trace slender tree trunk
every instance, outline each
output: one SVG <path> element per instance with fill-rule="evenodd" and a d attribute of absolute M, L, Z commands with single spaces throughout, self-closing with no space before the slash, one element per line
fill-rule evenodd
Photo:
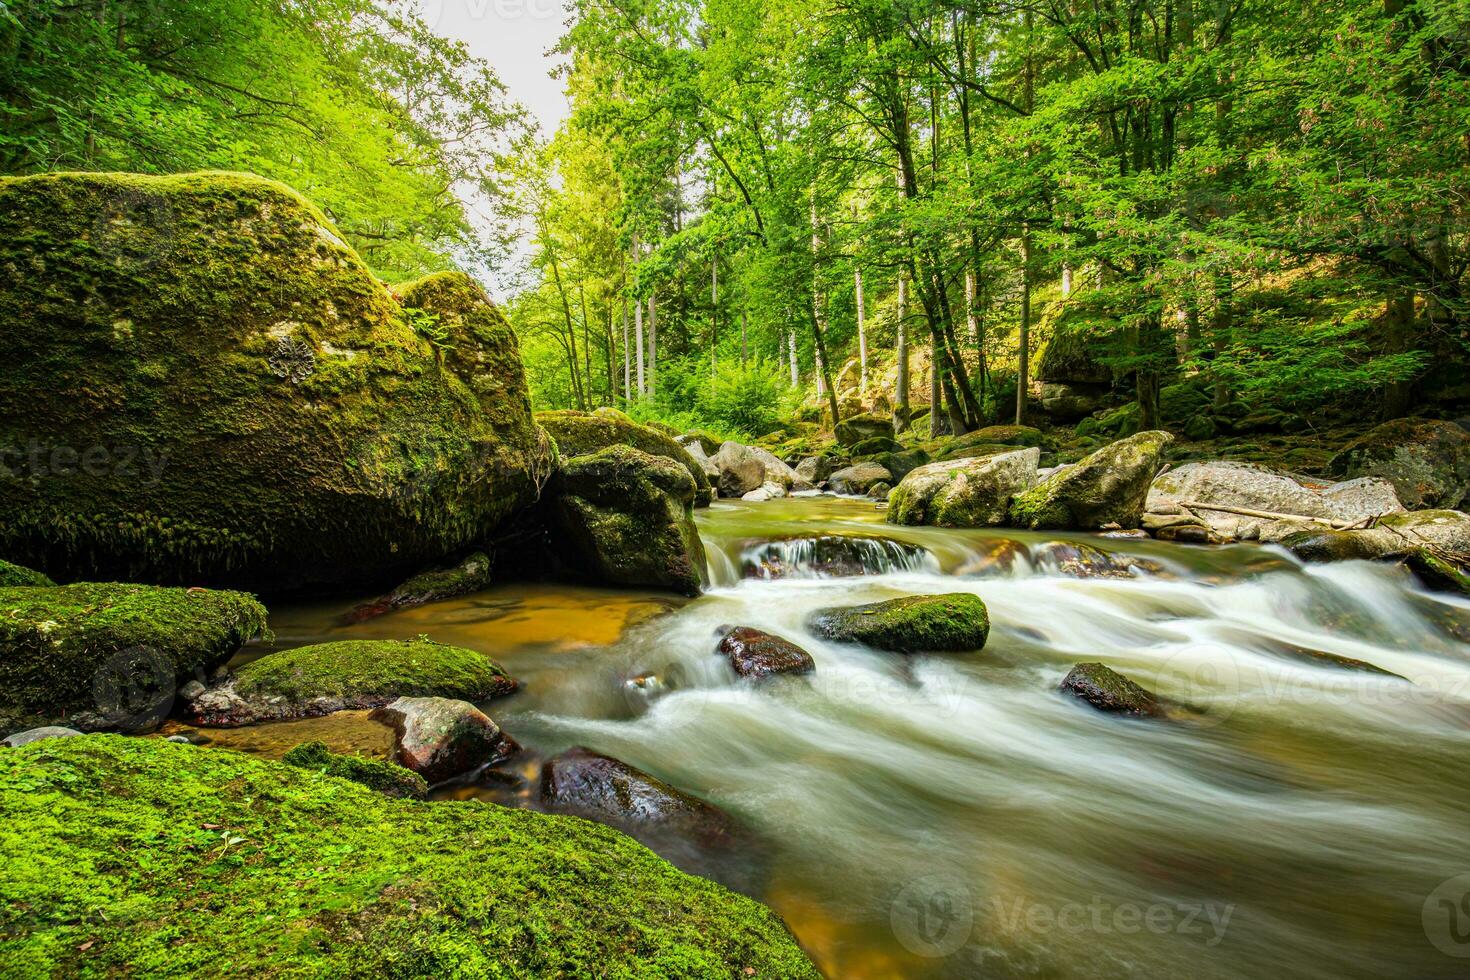
<path fill-rule="evenodd" d="M 632 399 L 631 376 L 631 354 L 629 346 L 630 337 L 629 330 L 629 304 L 627 296 L 624 292 L 622 307 L 623 391 L 625 406 L 631 403 Z"/>
<path fill-rule="evenodd" d="M 895 431 L 900 432 L 906 431 L 909 427 L 909 358 L 907 336 L 908 297 L 907 280 L 905 274 L 900 270 L 897 286 L 896 371 L 894 416 Z"/>
<path fill-rule="evenodd" d="M 741 368 L 745 368 L 748 358 L 747 319 L 747 310 L 741 309 Z"/>
<path fill-rule="evenodd" d="M 648 386 L 647 393 L 651 395 L 656 394 L 658 354 L 657 327 L 657 307 L 656 294 L 651 292 L 648 303 L 648 343 L 649 347 Z"/>
<path fill-rule="evenodd" d="M 1031 238 L 1029 222 L 1023 222 L 1021 239 L 1022 277 L 1021 309 L 1018 342 L 1018 361 L 1015 415 L 1015 425 L 1025 425 L 1025 412 L 1030 380 L 1029 349 L 1032 311 L 1031 304 Z"/>
<path fill-rule="evenodd" d="M 859 348 L 859 396 L 862 401 L 866 402 L 867 366 L 867 348 L 865 326 L 865 308 L 862 273 L 860 268 L 854 269 L 857 333 Z"/>
<path fill-rule="evenodd" d="M 796 330 L 792 327 L 788 333 L 788 342 L 789 362 L 791 385 L 796 388 L 800 383 L 797 349 Z"/>
<path fill-rule="evenodd" d="M 1233 283 L 1231 271 L 1223 269 L 1214 274 L 1214 309 L 1211 319 L 1211 338 L 1213 351 L 1212 372 L 1214 379 L 1213 405 L 1217 410 L 1222 408 L 1230 401 L 1230 391 L 1223 374 L 1224 356 L 1228 348 L 1233 321 Z"/>
<path fill-rule="evenodd" d="M 711 321 L 710 354 L 711 373 L 712 381 L 717 373 L 717 355 L 719 307 L 718 302 L 718 251 L 712 258 L 711 267 Z"/>
<path fill-rule="evenodd" d="M 1415 304 L 1413 291 L 1405 287 L 1395 286 L 1388 290 L 1385 305 L 1384 327 L 1385 351 L 1389 353 L 1403 353 L 1413 349 L 1415 336 Z M 1385 421 L 1401 417 L 1407 413 L 1412 403 L 1412 381 L 1406 380 L 1390 383 L 1385 390 L 1379 416 Z"/>

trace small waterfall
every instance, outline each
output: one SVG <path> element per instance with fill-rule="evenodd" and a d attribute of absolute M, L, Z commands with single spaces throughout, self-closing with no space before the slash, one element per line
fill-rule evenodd
<path fill-rule="evenodd" d="M 887 574 L 897 572 L 938 572 L 938 563 L 928 551 L 918 546 L 884 538 L 849 536 L 819 536 L 766 541 L 744 547 L 740 557 L 741 577 L 749 579 L 831 578 Z"/>

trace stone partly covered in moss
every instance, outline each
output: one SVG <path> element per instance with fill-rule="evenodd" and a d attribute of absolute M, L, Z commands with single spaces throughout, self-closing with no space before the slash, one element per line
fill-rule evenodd
<path fill-rule="evenodd" d="M 950 652 L 973 651 L 984 647 L 989 631 L 988 613 L 982 600 L 969 592 L 939 595 L 911 596 L 869 604 L 817 610 L 808 620 L 811 628 L 824 637 L 841 642 L 850 642 L 893 652 L 910 653 L 929 651 Z"/>
<path fill-rule="evenodd" d="M 1332 530 L 1311 526 L 1283 535 L 1277 542 L 1304 561 L 1317 562 L 1352 560 L 1400 559 L 1423 548 L 1460 555 L 1470 555 L 1470 516 L 1460 511 L 1430 510 L 1389 514 L 1379 519 L 1375 526 L 1356 530 Z"/>
<path fill-rule="evenodd" d="M 711 496 L 711 484 L 704 465 L 667 433 L 635 422 L 626 415 L 613 409 L 604 408 L 592 413 L 569 410 L 537 412 L 536 419 L 556 441 L 560 454 L 564 457 L 584 456 L 612 446 L 621 445 L 630 447 L 653 456 L 664 457 L 677 463 L 687 471 L 695 484 L 695 505 L 708 504 Z"/>
<path fill-rule="evenodd" d="M 971 444 L 996 444 L 1023 447 L 1039 447 L 1043 445 L 1044 437 L 1041 430 L 1030 426 L 1020 425 L 997 425 L 983 428 L 956 439 L 951 445 L 967 440 Z"/>
<path fill-rule="evenodd" d="M 349 780 L 389 797 L 421 800 L 427 798 L 428 784 L 422 776 L 394 763 L 360 756 L 334 753 L 320 740 L 297 745 L 281 758 L 285 764 L 314 771 L 333 778 Z"/>
<path fill-rule="evenodd" d="M 551 977 L 613 976 L 818 978 L 818 973 L 773 912 L 712 882 L 683 874 L 629 839 L 595 823 L 474 802 L 393 801 L 354 783 L 237 753 L 144 739 L 97 736 L 51 741 L 0 754 L 0 850 L 11 856 L 0 884 L 0 962 L 15 976 L 238 976 Z"/>
<path fill-rule="evenodd" d="M 1427 588 L 1437 591 L 1456 593 L 1470 598 L 1470 569 L 1464 561 L 1458 562 L 1428 548 L 1419 548 L 1406 555 L 1405 564 Z"/>
<path fill-rule="evenodd" d="M 895 434 L 893 418 L 873 413 L 867 413 L 846 418 L 836 424 L 834 431 L 837 442 L 844 446 L 855 446 L 866 440 L 877 438 L 893 439 Z"/>
<path fill-rule="evenodd" d="M 420 639 L 412 641 L 362 640 L 332 642 L 307 646 L 268 655 L 244 665 L 223 683 L 194 697 L 185 707 L 195 724 L 228 727 L 264 721 L 320 716 L 340 710 L 378 707 L 402 697 L 431 696 L 480 701 L 515 691 L 516 684 L 495 661 L 475 651 Z"/>
<path fill-rule="evenodd" d="M 722 637 L 718 646 L 718 652 L 728 658 L 732 668 L 738 676 L 757 680 L 779 674 L 803 675 L 814 672 L 815 664 L 809 653 L 784 638 L 749 627 L 736 627 L 727 631 Z"/>
<path fill-rule="evenodd" d="M 891 483 L 893 476 L 887 468 L 877 462 L 862 462 L 843 468 L 832 473 L 828 481 L 830 488 L 834 493 L 849 495 L 866 495 L 874 485 L 880 483 Z"/>
<path fill-rule="evenodd" d="M 1379 425 L 1345 448 L 1329 462 L 1329 473 L 1349 478 L 1377 475 L 1393 483 L 1400 501 L 1410 509 L 1450 509 L 1460 507 L 1470 493 L 1470 433 L 1453 422 L 1414 418 L 1401 418 Z"/>
<path fill-rule="evenodd" d="M 386 595 L 354 608 L 347 616 L 348 623 L 363 622 L 399 608 L 406 608 L 465 595 L 482 590 L 489 585 L 492 566 L 491 558 L 483 552 L 476 552 L 452 568 L 431 570 L 419 573 L 401 584 Z"/>
<path fill-rule="evenodd" d="M 487 764 L 505 759 L 517 750 L 516 743 L 503 733 L 493 720 L 467 701 L 440 697 L 410 697 L 398 699 L 373 711 L 372 717 L 391 726 L 395 731 L 394 758 L 400 765 L 436 783 L 464 774 Z"/>
<path fill-rule="evenodd" d="M 80 583 L 66 586 L 0 588 L 0 730 L 11 731 L 64 720 L 69 727 L 88 731 L 115 728 L 138 730 L 157 726 L 168 713 L 178 684 L 224 661 L 244 643 L 266 630 L 267 612 L 252 596 L 235 592 L 113 584 Z"/>
<path fill-rule="evenodd" d="M 509 516 L 533 501 L 550 464 L 549 445 L 533 424 L 513 333 L 464 277 L 440 277 L 407 290 L 417 303 L 445 307 L 406 312 L 315 207 L 282 184 L 243 174 L 204 173 L 161 177 L 112 174 L 51 174 L 0 181 L 0 318 L 7 326 L 6 369 L 0 373 L 0 447 L 21 447 L 21 479 L 0 481 L 0 554 L 66 579 L 104 578 L 244 587 L 274 593 L 369 582 L 419 569 L 488 536 Z M 437 317 L 454 348 L 437 348 L 413 328 Z"/>
<path fill-rule="evenodd" d="M 792 468 L 768 450 L 755 446 L 749 446 L 727 440 L 710 460 L 719 472 L 717 487 L 721 497 L 738 498 L 766 483 L 774 483 L 786 490 L 804 489 L 810 486 Z"/>
<path fill-rule="evenodd" d="M 1164 451 L 1174 438 L 1168 432 L 1146 431 L 1103 447 L 1077 463 L 1053 475 L 1030 490 L 1016 496 L 1011 505 L 1010 518 L 1013 525 L 1033 529 L 1063 529 L 1096 530 L 1114 522 L 1124 528 L 1137 528 L 1141 522 L 1150 485 L 1164 463 Z"/>
<path fill-rule="evenodd" d="M 695 486 L 686 469 L 667 458 L 618 444 L 591 454 L 566 458 L 554 484 L 550 504 L 556 541 L 566 568 L 575 576 L 607 584 L 664 588 L 690 596 L 699 594 L 708 579 L 706 556 L 692 514 Z"/>
<path fill-rule="evenodd" d="M 868 458 L 886 454 L 903 452 L 904 446 L 890 436 L 875 436 L 863 440 L 850 447 L 850 455 L 856 461 L 861 461 Z"/>
<path fill-rule="evenodd" d="M 1151 718 L 1164 716 L 1164 709 L 1155 695 L 1124 676 L 1098 662 L 1076 664 L 1061 682 L 1059 690 L 1082 701 L 1101 712 Z"/>
<path fill-rule="evenodd" d="M 905 476 L 889 497 L 888 522 L 903 525 L 926 525 L 960 528 L 995 526 L 1005 523 L 1012 497 L 1036 485 L 1039 449 L 1029 448 L 987 457 L 933 463 L 919 467 Z"/>
<path fill-rule="evenodd" d="M 55 582 L 43 574 L 24 567 L 0 560 L 0 588 L 16 586 L 54 586 Z"/>

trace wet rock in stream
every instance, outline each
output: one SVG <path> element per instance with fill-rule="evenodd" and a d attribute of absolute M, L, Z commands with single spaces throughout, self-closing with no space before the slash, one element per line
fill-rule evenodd
<path fill-rule="evenodd" d="M 720 641 L 717 652 L 727 657 L 736 674 L 743 678 L 759 679 L 779 674 L 800 675 L 814 672 L 815 665 L 811 655 L 790 641 L 751 627 L 735 627 L 726 632 Z"/>
<path fill-rule="evenodd" d="M 1124 676 L 1097 662 L 1075 664 L 1058 687 L 1061 692 L 1082 701 L 1101 712 L 1139 717 L 1157 718 L 1164 716 L 1164 706 L 1156 695 Z"/>
<path fill-rule="evenodd" d="M 985 605 L 979 597 L 969 593 L 952 593 L 943 595 L 911 596 L 863 605 L 818 609 L 808 620 L 810 627 L 819 634 L 835 641 L 857 643 L 878 649 L 901 653 L 974 651 L 984 647 L 989 631 L 989 620 Z"/>
<path fill-rule="evenodd" d="M 413 697 L 399 699 L 373 711 L 371 717 L 390 725 L 395 732 L 394 758 L 399 765 L 420 775 L 430 783 L 438 783 L 505 759 L 517 751 L 518 745 L 489 717 L 467 701 L 434 697 Z"/>
<path fill-rule="evenodd" d="M 932 556 L 922 547 L 884 538 L 827 535 L 816 537 L 792 538 L 746 546 L 741 555 L 741 573 L 744 578 L 773 579 L 797 577 L 820 578 L 877 575 L 903 571 L 921 571 L 933 564 Z"/>

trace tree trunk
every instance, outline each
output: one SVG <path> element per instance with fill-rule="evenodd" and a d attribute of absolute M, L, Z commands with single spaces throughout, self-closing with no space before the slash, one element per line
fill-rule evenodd
<path fill-rule="evenodd" d="M 1406 287 L 1394 286 L 1388 291 L 1385 306 L 1384 327 L 1385 353 L 1402 353 L 1413 349 L 1415 329 L 1415 305 L 1413 292 Z M 1379 414 L 1384 421 L 1401 417 L 1407 413 L 1412 403 L 1412 380 L 1392 382 L 1386 387 Z"/>
<path fill-rule="evenodd" d="M 1025 425 L 1025 413 L 1030 379 L 1029 348 L 1032 311 L 1031 306 L 1031 236 L 1029 222 L 1023 222 L 1021 239 L 1022 277 L 1021 309 L 1018 342 L 1018 362 L 1015 413 L 1015 425 Z"/>
<path fill-rule="evenodd" d="M 800 383 L 799 367 L 798 363 L 796 333 L 794 327 L 788 331 L 788 344 L 790 377 L 792 387 L 798 387 Z"/>
<path fill-rule="evenodd" d="M 1210 328 L 1215 368 L 1212 372 L 1214 379 L 1213 405 L 1215 409 L 1222 409 L 1230 400 L 1230 392 L 1222 372 L 1224 357 L 1228 347 L 1233 317 L 1233 283 L 1231 273 L 1227 270 L 1216 271 L 1214 279 L 1215 304 Z"/>
<path fill-rule="evenodd" d="M 657 307 L 656 294 L 651 292 L 649 297 L 648 308 L 648 318 L 649 328 L 648 343 L 649 347 L 648 382 L 647 394 L 656 395 L 658 353 L 657 330 Z"/>
<path fill-rule="evenodd" d="M 896 372 L 894 416 L 895 431 L 900 432 L 908 430 L 909 398 L 909 360 L 907 338 L 907 317 L 908 311 L 907 280 L 903 272 L 900 272 L 897 285 Z"/>
<path fill-rule="evenodd" d="M 859 364 L 860 368 L 859 383 L 859 396 L 861 400 L 866 401 L 867 367 L 867 349 L 865 327 L 865 308 L 861 268 L 854 269 L 857 334 L 859 346 Z"/>

